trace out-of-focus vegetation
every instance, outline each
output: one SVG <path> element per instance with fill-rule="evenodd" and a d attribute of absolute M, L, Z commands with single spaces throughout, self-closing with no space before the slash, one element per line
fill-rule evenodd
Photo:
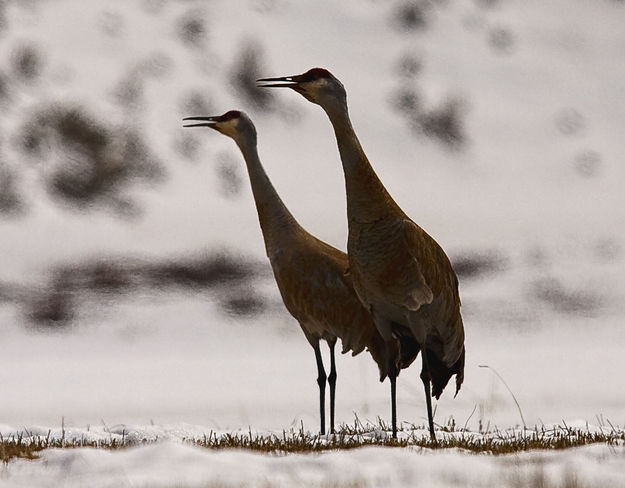
<path fill-rule="evenodd" d="M 466 253 L 452 257 L 452 265 L 458 277 L 462 280 L 489 276 L 497 272 L 502 271 L 506 268 L 506 260 L 499 253 L 482 251 L 483 252 Z"/>
<path fill-rule="evenodd" d="M 167 183 L 170 165 L 179 167 L 170 154 L 163 151 L 168 145 L 156 144 L 143 127 L 149 124 L 149 109 L 157 103 L 149 89 L 155 84 L 167 83 L 173 71 L 184 63 L 171 52 L 181 53 L 179 45 L 203 76 L 191 86 L 181 86 L 177 94 L 179 113 L 186 115 L 211 115 L 215 101 L 204 79 L 221 74 L 234 91 L 248 106 L 261 111 L 273 109 L 274 93 L 256 88 L 255 79 L 267 72 L 260 42 L 241 43 L 237 55 L 219 70 L 208 73 L 202 63 L 210 59 L 211 16 L 209 6 L 170 9 L 160 0 L 148 0 L 140 4 L 147 21 L 164 20 L 171 27 L 148 53 L 143 53 L 128 44 L 127 37 L 132 26 L 126 11 L 121 8 L 96 8 L 90 11 L 95 28 L 86 43 L 112 43 L 127 47 L 129 55 L 119 56 L 118 73 L 111 84 L 98 96 L 99 85 L 90 96 L 102 97 L 92 106 L 83 97 L 63 96 L 90 66 L 73 63 L 71 57 L 60 63 L 54 43 L 43 44 L 25 35 L 12 36 L 13 19 L 27 18 L 40 23 L 40 4 L 35 0 L 21 3 L 0 2 L 0 33 L 3 37 L 3 48 L 0 52 L 0 107 L 11 116 L 0 121 L 0 218 L 28 218 L 33 199 L 48 198 L 59 212 L 88 213 L 106 210 L 114 217 L 139 219 L 145 210 L 135 196 L 140 185 L 147 191 Z M 94 259 L 80 263 L 56 264 L 38 286 L 2 283 L 3 299 L 15 303 L 35 328 L 61 328 L 78 322 L 87 296 L 111 300 L 142 291 L 173 289 L 206 294 L 216 301 L 224 313 L 236 316 L 252 316 L 267 310 L 266 298 L 257 291 L 256 280 L 266 274 L 267 266 L 242 257 L 216 253 L 163 259 Z M 226 153 L 217 153 L 217 163 L 212 165 L 221 197 L 231 199 L 239 195 L 243 180 L 240 168 Z M 183 130 L 171 136 L 174 157 L 194 161 L 199 160 L 200 136 Z"/>
<path fill-rule="evenodd" d="M 267 51 L 261 38 L 246 37 L 231 39 L 232 52 L 225 56 L 215 46 L 216 21 L 209 4 L 172 4 L 162 0 L 143 0 L 134 15 L 120 5 L 87 9 L 85 20 L 94 22 L 86 48 L 115 46 L 121 55 L 113 55 L 113 75 L 106 85 L 82 92 L 77 80 L 92 68 L 87 64 L 74 63 L 71 56 L 59 55 L 59 47 L 23 33 L 16 20 L 42 24 L 43 1 L 11 2 L 0 0 L 0 109 L 5 116 L 0 120 L 0 219 L 27 219 L 43 198 L 57 211 L 73 217 L 105 210 L 113 218 L 126 218 L 130 226 L 150 210 L 143 207 L 139 195 L 165 187 L 171 175 L 186 168 L 179 162 L 212 160 L 208 166 L 218 184 L 209 186 L 224 199 L 234 200 L 243 193 L 245 176 L 240 162 L 223 151 L 208 152 L 201 133 L 188 131 L 168 131 L 162 141 L 154 140 L 152 128 L 180 115 L 211 115 L 223 109 L 219 93 L 232 93 L 243 109 L 258 113 L 267 112 L 297 124 L 298 118 L 280 105 L 280 94 L 257 88 L 255 79 L 275 73 L 270 64 L 278 54 Z M 128 259 L 87 263 L 49 271 L 52 277 L 26 298 L 9 293 L 7 299 L 18 300 L 33 324 L 72 324 L 80 307 L 76 295 L 84 291 L 115 296 L 146 287 L 177 287 L 199 292 L 220 289 L 218 303 L 228 313 L 251 316 L 267 308 L 262 296 L 254 292 L 253 275 L 210 282 L 217 256 L 202 258 L 181 257 L 168 263 L 139 264 Z M 397 81 L 388 94 L 389 105 L 408 127 L 406 133 L 454 151 L 465 151 L 470 145 L 472 99 L 465 93 L 441 85 L 435 94 L 425 84 L 430 58 L 421 40 L 430 34 L 455 3 L 443 0 L 397 0 L 384 7 L 383 27 L 402 40 L 389 54 L 390 63 L 385 66 Z M 552 135 L 577 144 L 563 157 L 567 170 L 583 182 L 596 181 L 610 171 L 610 161 L 588 136 L 594 130 L 592 116 L 573 103 L 553 107 Z M 602 290 L 590 292 L 583 284 L 571 284 L 557 276 L 537 273 L 520 284 L 519 296 L 559 313 L 593 313 L 604 305 Z M 503 0 L 475 0 L 460 21 L 493 57 L 512 60 L 522 51 L 524 40 L 515 27 L 501 22 L 493 13 L 504 6 Z M 498 253 L 457 251 L 452 263 L 462 281 L 492 278 L 509 271 L 520 263 Z M 135 19 L 167 26 L 148 48 L 131 44 Z M 264 15 L 272 15 L 280 9 L 274 2 L 261 2 L 253 7 Z M 161 93 L 171 93 L 174 110 L 162 111 Z M 588 41 L 579 36 L 567 41 L 582 45 Z"/>
<path fill-rule="evenodd" d="M 207 41 L 208 29 L 205 19 L 200 10 L 192 9 L 185 13 L 177 22 L 177 33 L 180 40 L 187 46 L 198 49 L 203 47 Z"/>
<path fill-rule="evenodd" d="M 419 86 L 419 75 L 423 69 L 422 61 L 415 54 L 407 53 L 400 58 L 395 68 L 400 80 L 400 87 L 391 96 L 390 102 L 392 106 L 405 120 L 411 129 L 417 134 L 433 139 L 447 148 L 458 150 L 463 148 L 468 140 L 465 118 L 467 103 L 461 98 L 455 95 L 442 101 L 438 106 L 432 107 L 428 106 Z"/>
<path fill-rule="evenodd" d="M 37 164 L 49 161 L 53 169 L 44 173 L 47 190 L 54 198 L 70 204 L 84 211 L 94 204 L 114 205 L 121 209 L 127 209 L 131 204 L 124 191 L 134 180 L 157 181 L 163 177 L 163 167 L 151 153 L 140 134 L 130 128 L 108 126 L 95 119 L 82 108 L 54 105 L 34 112 L 32 118 L 24 125 L 21 139 L 23 151 Z"/>
<path fill-rule="evenodd" d="M 268 276 L 267 265 L 225 253 L 217 253 L 190 257 L 183 257 L 158 261 L 119 259 L 96 259 L 76 264 L 58 266 L 53 271 L 47 285 L 33 291 L 23 290 L 20 295 L 24 312 L 36 328 L 56 328 L 70 325 L 80 309 L 86 295 L 109 299 L 128 294 L 157 290 L 173 289 L 195 293 L 203 293 L 215 300 L 226 314 L 238 316 L 253 316 L 266 310 L 268 305 L 265 298 L 256 291 L 254 286 L 258 280 Z"/>
<path fill-rule="evenodd" d="M 257 87 L 256 80 L 263 75 L 263 54 L 257 42 L 247 42 L 242 45 L 239 55 L 232 67 L 230 76 L 232 85 L 240 96 L 248 103 L 257 109 L 262 110 L 271 110 L 273 107 L 274 95 L 271 91 Z"/>
<path fill-rule="evenodd" d="M 101 101 L 96 108 L 89 108 L 83 101 L 54 94 L 66 92 L 89 66 L 72 63 L 71 57 L 60 63 L 54 43 L 45 46 L 23 34 L 12 36 L 12 30 L 20 31 L 16 19 L 31 18 L 30 22 L 43 22 L 39 17 L 42 6 L 37 0 L 30 2 L 0 2 L 0 28 L 3 38 L 3 48 L 0 52 L 0 107 L 9 111 L 11 124 L 0 123 L 0 216 L 26 217 L 31 198 L 39 198 L 39 183 L 61 210 L 88 212 L 99 209 L 110 210 L 118 217 L 138 217 L 143 209 L 133 195 L 137 186 L 156 186 L 166 183 L 172 154 L 163 152 L 164 146 L 156 144 L 142 127 L 148 124 L 148 108 L 155 103 L 149 90 L 152 83 L 167 83 L 173 71 L 184 65 L 183 59 L 173 58 L 172 47 L 167 38 L 186 47 L 188 59 L 206 79 L 221 75 L 245 104 L 253 110 L 271 110 L 274 106 L 274 93 L 256 88 L 255 79 L 267 72 L 261 42 L 249 40 L 241 43 L 237 54 L 223 67 L 209 72 L 205 69 L 214 61 L 210 54 L 211 15 L 209 6 L 194 6 L 187 8 L 165 9 L 165 3 L 159 0 L 148 0 L 140 4 L 148 22 L 164 17 L 171 27 L 147 54 L 126 43 L 131 25 L 126 11 L 120 8 L 96 8 L 91 11 L 95 28 L 92 37 L 84 43 L 112 43 L 129 48 L 127 55 L 119 57 L 119 77 L 106 91 Z M 179 97 L 180 113 L 186 115 L 210 115 L 214 104 L 206 83 L 202 82 L 192 88 L 180 86 Z M 222 158 L 219 164 L 211 165 L 221 185 L 221 193 L 226 199 L 238 195 L 241 177 L 231 164 Z M 183 131 L 171 135 L 173 154 L 191 161 L 199 160 L 200 136 Z M 22 186 L 21 174 L 37 173 Z"/>
<path fill-rule="evenodd" d="M 424 30 L 428 25 L 431 12 L 431 1 L 415 0 L 401 2 L 401 3 L 396 7 L 392 17 L 393 24 L 400 29 L 408 31 L 413 30 Z"/>
<path fill-rule="evenodd" d="M 7 167 L 0 161 L 0 214 L 15 216 L 21 214 L 23 210 L 23 205 L 17 189 L 15 172 Z"/>
<path fill-rule="evenodd" d="M 43 57 L 38 48 L 32 44 L 25 44 L 20 46 L 14 51 L 12 62 L 12 70 L 17 79 L 23 82 L 30 82 L 36 80 L 41 74 L 43 67 Z"/>
<path fill-rule="evenodd" d="M 559 280 L 552 276 L 546 276 L 541 279 L 534 281 L 531 285 L 529 291 L 529 297 L 539 303 L 545 304 L 555 311 L 568 314 L 583 315 L 592 315 L 598 311 L 602 304 L 602 297 L 597 291 L 587 286 L 566 286 Z"/>

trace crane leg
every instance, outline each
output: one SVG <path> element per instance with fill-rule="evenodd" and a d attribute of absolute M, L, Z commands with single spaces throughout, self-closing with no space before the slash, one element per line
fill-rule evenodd
<path fill-rule="evenodd" d="M 323 436 L 325 433 L 325 389 L 327 378 L 325 370 L 323 364 L 321 353 L 318 341 L 313 347 L 315 352 L 316 361 L 317 365 L 318 373 L 317 381 L 319 388 L 320 420 L 320 432 Z"/>
<path fill-rule="evenodd" d="M 330 373 L 328 377 L 328 381 L 330 388 L 330 433 L 335 434 L 335 397 L 336 381 L 337 377 L 335 359 L 335 348 L 336 340 L 330 341 L 328 343 L 330 350 L 331 368 Z"/>
<path fill-rule="evenodd" d="M 426 351 L 424 346 L 421 352 L 422 358 L 422 369 L 420 377 L 424 385 L 428 418 L 428 422 L 430 437 L 433 442 L 436 442 L 436 437 L 434 432 L 433 415 L 432 411 L 431 392 L 430 376 L 427 362 Z"/>
<path fill-rule="evenodd" d="M 397 438 L 397 422 L 396 399 L 396 378 L 397 378 L 396 374 L 389 375 L 389 379 L 391 387 L 391 412 L 392 434 L 392 438 L 395 439 Z"/>
<path fill-rule="evenodd" d="M 392 322 L 383 316 L 377 313 L 375 309 L 371 306 L 371 311 L 373 316 L 376 328 L 385 342 L 385 349 L 386 375 L 388 376 L 391 386 L 391 414 L 392 436 L 393 440 L 397 438 L 397 418 L 396 385 L 396 379 L 399 373 L 399 367 L 397 361 L 400 356 L 399 345 L 398 341 L 393 335 L 392 326 Z"/>
<path fill-rule="evenodd" d="M 396 381 L 399 371 L 396 361 L 399 353 L 398 346 L 398 342 L 394 339 L 386 342 L 386 352 L 387 374 L 391 387 L 391 416 L 392 436 L 393 440 L 397 438 L 397 412 L 396 389 Z"/>

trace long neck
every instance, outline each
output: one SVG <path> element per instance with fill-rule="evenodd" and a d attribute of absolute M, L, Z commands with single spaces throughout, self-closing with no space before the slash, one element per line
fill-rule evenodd
<path fill-rule="evenodd" d="M 259 158 L 255 141 L 236 141 L 244 157 L 247 167 L 258 215 L 268 256 L 279 246 L 281 242 L 293 234 L 299 232 L 301 228 L 295 219 L 286 207 L 277 193 L 265 171 Z"/>
<path fill-rule="evenodd" d="M 350 120 L 346 104 L 341 104 L 334 107 L 324 108 L 334 129 L 345 177 L 348 220 L 363 223 L 375 221 L 402 211 L 389 194 L 373 169 L 366 156 L 355 133 Z"/>

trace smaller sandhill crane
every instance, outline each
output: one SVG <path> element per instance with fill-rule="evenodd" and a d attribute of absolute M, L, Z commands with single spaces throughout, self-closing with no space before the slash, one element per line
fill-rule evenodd
<path fill-rule="evenodd" d="M 334 433 L 336 371 L 334 349 L 338 337 L 342 340 L 342 353 L 350 351 L 355 355 L 367 349 L 379 367 L 381 382 L 387 375 L 391 382 L 392 418 L 395 423 L 395 381 L 401 367 L 406 367 L 416 356 L 416 352 L 411 356 L 409 345 L 404 346 L 400 356 L 398 341 L 388 346 L 377 331 L 371 316 L 361 304 L 354 291 L 350 276 L 347 272 L 348 262 L 346 254 L 312 236 L 300 226 L 281 200 L 262 166 L 257 150 L 257 135 L 255 127 L 247 115 L 238 111 L 230 111 L 220 116 L 200 117 L 186 117 L 184 121 L 197 121 L 184 127 L 209 127 L 233 139 L 241 151 L 246 163 L 266 249 L 282 299 L 288 311 L 299 323 L 304 334 L 314 350 L 318 372 L 320 415 L 320 432 L 325 435 L 325 390 L 326 378 L 330 387 L 330 431 Z M 330 351 L 330 375 L 326 376 L 320 349 L 320 339 L 328 343 Z"/>
<path fill-rule="evenodd" d="M 421 378 L 424 384 L 430 436 L 435 441 L 431 400 L 432 394 L 438 399 L 452 376 L 456 374 L 456 395 L 463 381 L 465 353 L 463 324 L 461 316 L 457 277 L 445 253 L 435 240 L 409 218 L 392 198 L 377 176 L 363 150 L 352 126 L 348 111 L 346 90 L 341 82 L 325 69 L 315 67 L 303 74 L 285 77 L 259 79 L 261 86 L 291 88 L 325 111 L 333 127 L 345 176 L 348 224 L 348 246 L 349 267 L 356 293 L 363 304 L 372 313 L 378 331 L 391 346 L 396 338 L 413 339 L 421 349 L 422 365 Z"/>

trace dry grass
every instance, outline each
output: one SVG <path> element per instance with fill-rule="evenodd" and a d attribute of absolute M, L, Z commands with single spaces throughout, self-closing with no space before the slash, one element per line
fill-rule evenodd
<path fill-rule="evenodd" d="M 5 438 L 0 434 L 0 459 L 3 463 L 7 463 L 12 459 L 17 458 L 34 459 L 38 458 L 38 453 L 44 449 L 55 448 L 62 448 L 66 449 L 86 447 L 106 449 L 110 450 L 137 445 L 139 443 L 124 441 L 121 442 L 115 439 L 105 440 L 104 441 L 83 439 L 79 440 L 67 440 L 63 438 L 52 438 L 49 433 L 48 436 L 30 436 L 26 433 L 21 433 L 17 436 L 13 436 Z"/>
<path fill-rule="evenodd" d="M 497 455 L 536 450 L 558 450 L 598 443 L 612 446 L 625 444 L 625 430 L 613 427 L 609 429 L 577 429 L 564 425 L 548 428 L 497 430 L 481 433 L 470 432 L 463 429 L 456 430 L 454 421 L 437 431 L 437 442 L 431 441 L 425 427 L 405 426 L 399 430 L 398 439 L 391 439 L 389 426 L 379 419 L 377 424 L 362 424 L 357 417 L 354 423 L 341 425 L 335 434 L 323 436 L 306 431 L 303 426 L 276 434 L 259 434 L 252 431 L 220 434 L 212 431 L 198 438 L 182 438 L 181 441 L 209 449 L 242 449 L 270 454 L 311 453 L 333 450 L 353 449 L 368 446 L 405 447 L 436 449 L 458 448 L 473 453 Z M 94 440 L 83 438 L 71 438 L 34 435 L 24 432 L 6 439 L 0 436 L 0 459 L 5 463 L 15 458 L 36 459 L 40 451 L 50 448 L 61 448 L 68 449 L 86 447 L 111 450 L 154 443 L 159 440 L 148 440 L 130 436 L 112 436 L 105 440 Z"/>

